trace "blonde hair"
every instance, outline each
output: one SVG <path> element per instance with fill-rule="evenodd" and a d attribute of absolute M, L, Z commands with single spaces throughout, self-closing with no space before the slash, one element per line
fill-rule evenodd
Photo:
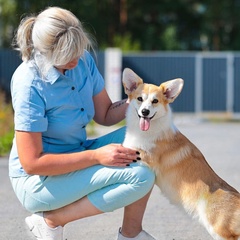
<path fill-rule="evenodd" d="M 51 66 L 61 66 L 66 64 L 75 58 L 82 56 L 84 52 L 84 49 L 89 49 L 91 46 L 91 41 L 84 29 L 81 23 L 74 14 L 67 10 L 57 7 L 49 7 L 38 15 L 25 17 L 20 24 L 16 36 L 16 43 L 21 54 L 23 61 L 27 61 L 35 57 L 40 68 L 45 68 L 45 73 L 49 68 Z"/>

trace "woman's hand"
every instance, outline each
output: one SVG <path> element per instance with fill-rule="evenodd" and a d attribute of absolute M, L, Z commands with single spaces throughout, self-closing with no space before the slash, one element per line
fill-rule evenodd
<path fill-rule="evenodd" d="M 26 172 L 31 175 L 41 175 L 45 176 L 54 175 L 58 175 L 63 174 L 82 169 L 98 164 L 109 166 L 115 166 L 124 167 L 128 166 L 133 162 L 140 160 L 139 153 L 135 150 L 126 148 L 119 144 L 112 144 L 93 150 L 89 150 L 73 153 L 59 154 L 43 153 L 42 140 L 42 133 L 16 131 L 16 139 L 20 162 Z"/>
<path fill-rule="evenodd" d="M 132 163 L 138 161 L 136 160 L 140 160 L 139 154 L 140 153 L 135 150 L 123 147 L 122 145 L 118 144 L 110 144 L 103 147 L 94 150 L 93 158 L 97 160 L 99 164 L 107 166 L 118 166 L 123 167 L 128 166 Z"/>
<path fill-rule="evenodd" d="M 129 165 L 130 163 L 135 162 L 140 159 L 138 155 L 135 150 L 130 149 L 126 148 L 119 144 L 110 144 L 95 150 L 88 150 L 79 152 L 69 153 L 63 153 L 59 154 L 55 153 L 43 153 L 42 140 L 42 133 L 16 131 L 16 139 L 20 162 L 24 169 L 27 174 L 34 175 L 40 175 L 44 176 L 57 175 L 63 174 L 82 169 L 98 164 L 109 166 L 120 166 L 124 167 Z"/>

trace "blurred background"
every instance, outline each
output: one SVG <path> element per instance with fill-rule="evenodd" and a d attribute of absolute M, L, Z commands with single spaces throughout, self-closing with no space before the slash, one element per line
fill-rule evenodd
<path fill-rule="evenodd" d="M 0 0 L 0 117 L 0 155 L 6 154 L 9 150 L 13 134 L 11 99 L 9 87 L 12 74 L 21 62 L 18 52 L 14 51 L 11 45 L 14 34 L 22 18 L 30 14 L 35 14 L 49 6 L 60 6 L 73 12 L 80 20 L 96 41 L 96 62 L 101 73 L 105 77 L 107 89 L 113 101 L 125 97 L 122 90 L 121 79 L 122 70 L 126 67 L 132 68 L 146 82 L 153 83 L 158 85 L 164 81 L 179 77 L 184 79 L 185 83 L 183 91 L 177 100 L 172 106 L 173 110 L 178 113 L 188 113 L 200 115 L 214 115 L 219 114 L 228 119 L 238 119 L 240 111 L 240 60 L 240 0 L 134 0 L 17 0 Z"/>
<path fill-rule="evenodd" d="M 9 0 L 0 0 L 0 28 L 1 36 L 0 45 L 3 49 L 9 47 L 15 30 L 23 16 L 31 13 L 35 14 L 49 6 L 59 6 L 70 10 L 83 22 L 85 26 L 96 38 L 101 51 L 107 47 L 120 47 L 125 51 L 133 50 L 138 51 L 148 51 L 179 50 L 183 51 L 196 50 L 202 51 L 207 50 L 221 51 L 226 50 L 240 50 L 240 0 L 203 0 L 201 1 L 193 0 L 89 0 Z"/>

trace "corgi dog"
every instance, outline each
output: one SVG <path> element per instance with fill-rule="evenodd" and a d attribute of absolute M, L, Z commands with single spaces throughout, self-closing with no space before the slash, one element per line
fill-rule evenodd
<path fill-rule="evenodd" d="M 183 84 L 183 80 L 179 78 L 165 82 L 158 86 L 151 84 L 145 84 L 141 78 L 130 69 L 126 68 L 123 73 L 123 84 L 125 92 L 128 96 L 129 102 L 129 106 L 126 113 L 126 133 L 123 146 L 138 150 L 141 154 L 142 161 L 150 167 L 156 173 L 156 184 L 164 195 L 169 199 L 171 203 L 181 206 L 189 214 L 200 221 L 212 237 L 217 240 L 237 240 L 240 235 L 240 195 L 238 191 L 229 185 L 217 175 L 209 165 L 202 154 L 195 145 L 188 140 L 174 125 L 172 119 L 172 113 L 169 104 L 173 102 L 182 90 Z"/>

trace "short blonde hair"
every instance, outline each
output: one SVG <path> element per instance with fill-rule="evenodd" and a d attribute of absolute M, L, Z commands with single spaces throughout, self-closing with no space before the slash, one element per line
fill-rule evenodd
<path fill-rule="evenodd" d="M 82 56 L 84 52 L 84 49 L 89 49 L 91 46 L 91 42 L 81 23 L 75 15 L 68 10 L 57 7 L 49 7 L 38 15 L 25 17 L 20 24 L 16 36 L 16 43 L 24 61 L 30 60 L 37 53 L 44 57 L 44 62 L 52 66 L 61 66 L 66 64 L 75 58 Z"/>

